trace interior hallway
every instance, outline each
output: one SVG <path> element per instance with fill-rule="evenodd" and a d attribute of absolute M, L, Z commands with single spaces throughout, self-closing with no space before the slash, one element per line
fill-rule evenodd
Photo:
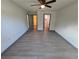
<path fill-rule="evenodd" d="M 9 48 L 8 49 L 5 53 L 2 54 L 2 59 L 77 59 L 77 50 L 74 48 L 69 44 L 60 36 L 55 32 L 46 32 L 48 33 L 42 32 L 29 32 L 31 33 L 28 32 L 26 33 L 18 40 Z"/>

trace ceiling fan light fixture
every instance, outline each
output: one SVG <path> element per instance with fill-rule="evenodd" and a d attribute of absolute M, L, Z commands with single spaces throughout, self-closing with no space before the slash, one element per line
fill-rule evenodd
<path fill-rule="evenodd" d="M 45 5 L 41 5 L 41 8 L 45 8 Z"/>

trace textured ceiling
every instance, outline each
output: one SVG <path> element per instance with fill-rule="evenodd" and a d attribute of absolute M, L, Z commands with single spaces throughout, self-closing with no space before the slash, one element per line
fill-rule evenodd
<path fill-rule="evenodd" d="M 11 0 L 16 3 L 23 8 L 24 8 L 30 11 L 37 11 L 38 10 L 40 6 L 31 6 L 31 5 L 40 3 L 36 0 Z M 54 3 L 48 4 L 53 7 L 50 9 L 52 10 L 56 10 L 65 6 L 75 1 L 78 1 L 76 0 L 56 0 L 56 2 Z M 47 0 L 45 1 L 49 1 L 51 0 Z M 48 9 L 50 8 L 46 8 L 44 9 Z"/>

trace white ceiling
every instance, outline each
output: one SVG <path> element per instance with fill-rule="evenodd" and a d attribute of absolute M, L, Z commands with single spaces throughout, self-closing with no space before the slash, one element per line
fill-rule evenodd
<path fill-rule="evenodd" d="M 38 0 L 11 0 L 16 3 L 23 8 L 24 8 L 30 11 L 37 11 L 38 10 L 40 6 L 30 6 L 34 4 L 39 4 Z M 75 1 L 78 1 L 76 0 L 56 0 L 56 2 L 54 3 L 48 4 L 53 7 L 50 9 L 55 10 L 56 10 L 65 6 Z M 49 1 L 51 0 L 47 0 L 45 1 Z M 44 9 L 48 9 L 50 8 L 46 8 Z"/>

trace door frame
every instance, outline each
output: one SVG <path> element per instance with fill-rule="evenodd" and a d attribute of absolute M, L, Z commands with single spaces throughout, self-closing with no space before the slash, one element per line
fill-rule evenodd
<path fill-rule="evenodd" d="M 50 31 L 50 27 L 51 19 L 51 14 L 49 13 L 44 13 L 43 16 L 43 32 L 44 30 L 44 16 L 46 15 L 50 15 L 49 27 L 48 31 L 49 29 Z"/>

